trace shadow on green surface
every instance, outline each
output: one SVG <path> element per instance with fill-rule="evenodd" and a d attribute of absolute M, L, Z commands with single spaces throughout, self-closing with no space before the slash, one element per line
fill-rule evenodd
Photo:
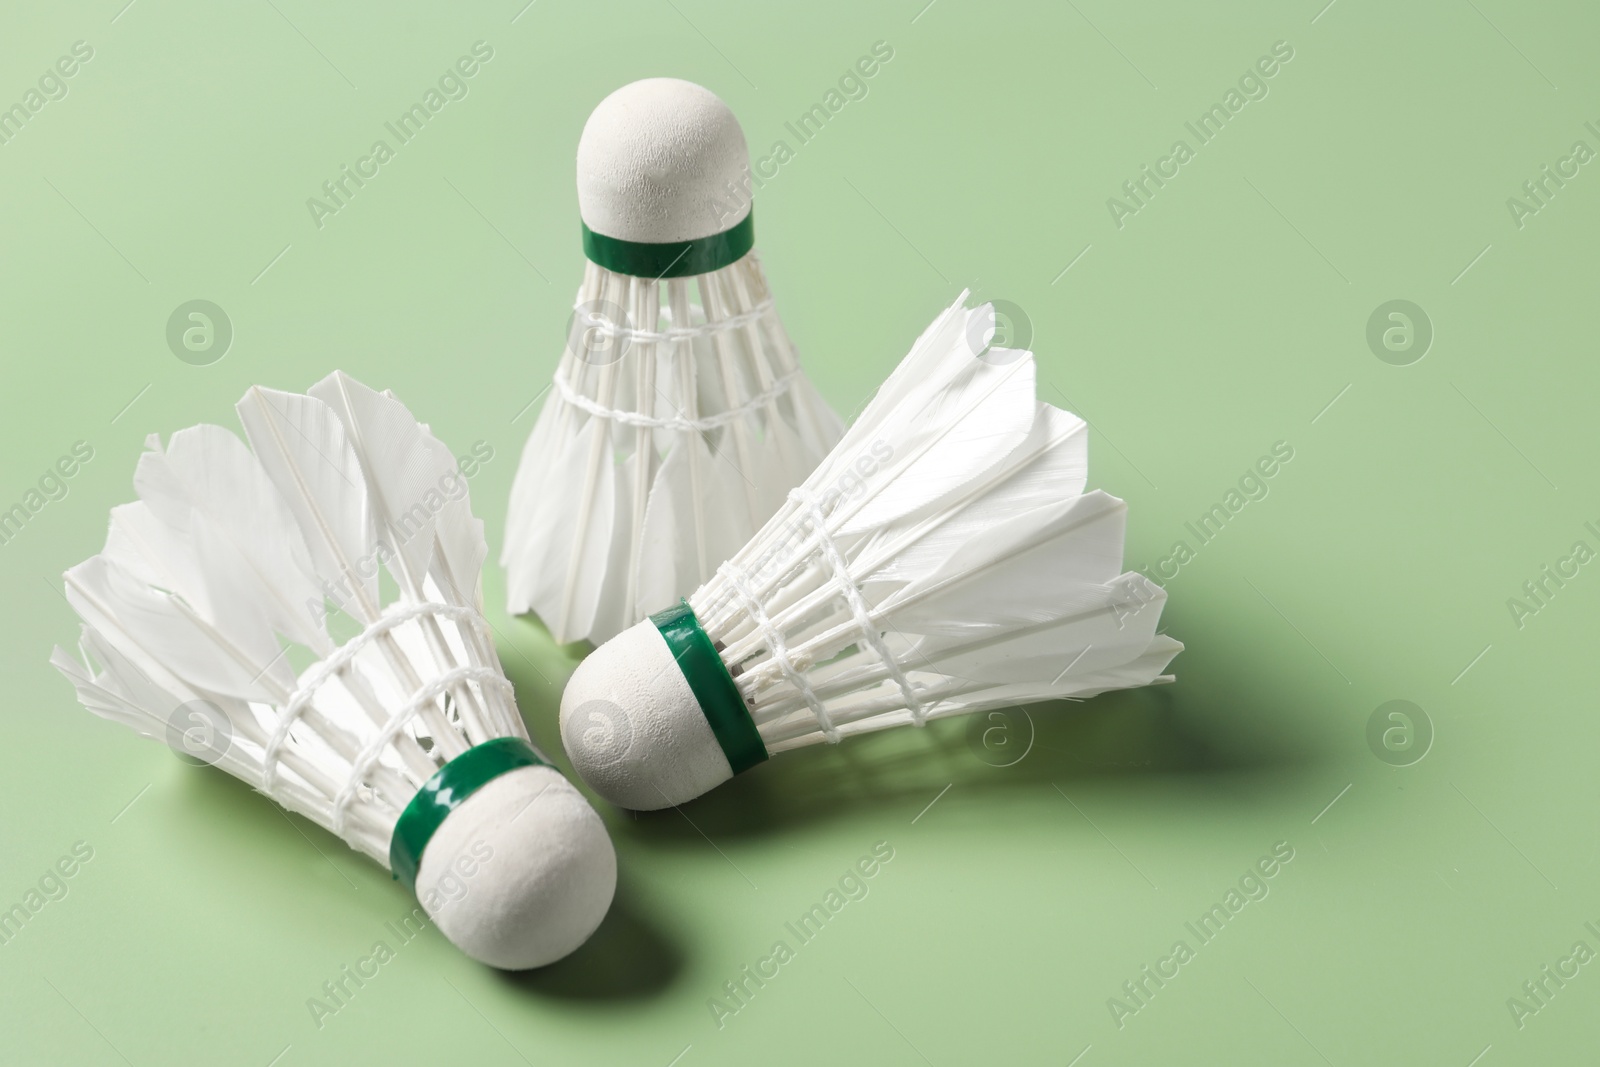
<path fill-rule="evenodd" d="M 517 989 L 546 998 L 585 1001 L 619 1001 L 643 999 L 657 995 L 672 984 L 684 966 L 684 952 L 649 918 L 639 893 L 632 889 L 626 869 L 620 871 L 616 898 L 599 928 L 583 946 L 566 958 L 539 969 L 520 972 L 499 972 L 504 981 Z"/>
<path fill-rule="evenodd" d="M 905 727 L 780 754 L 678 810 L 643 812 L 612 825 L 615 834 L 703 847 L 705 839 L 761 834 L 849 815 L 865 807 L 924 802 L 949 784 L 967 791 L 1036 789 L 1054 783 L 1066 790 L 1108 780 L 1159 779 L 1197 796 L 1231 792 L 1246 778 L 1289 790 L 1296 776 L 1282 773 L 1328 759 L 1324 700 L 1284 665 L 1266 661 L 1224 627 L 1168 611 L 1172 632 L 1189 638 L 1188 649 L 1173 662 L 1176 684 L 1107 693 L 1083 702 L 1057 701 L 939 721 L 920 729 Z"/>
<path fill-rule="evenodd" d="M 272 897 L 283 910 L 280 921 L 289 922 L 322 891 L 337 895 L 348 905 L 351 884 L 377 892 L 360 894 L 359 907 L 370 909 L 373 927 L 417 907 L 417 902 L 382 867 L 349 850 L 344 842 L 309 820 L 283 811 L 247 784 L 213 767 L 175 766 L 165 787 L 182 792 L 188 799 L 186 807 L 214 828 L 225 827 L 231 837 L 259 842 L 275 855 L 286 886 L 297 886 L 297 891 Z M 641 894 L 632 888 L 624 859 L 613 904 L 595 934 L 573 954 L 546 967 L 525 972 L 495 971 L 507 984 L 542 998 L 593 1001 L 646 999 L 666 990 L 683 968 L 684 952 L 652 918 Z M 431 928 L 424 936 L 444 939 Z M 215 858 L 196 854 L 197 863 Z"/>

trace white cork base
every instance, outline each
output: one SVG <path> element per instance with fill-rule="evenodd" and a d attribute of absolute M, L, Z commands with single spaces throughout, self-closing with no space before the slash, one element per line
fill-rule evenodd
<path fill-rule="evenodd" d="M 446 816 L 423 852 L 415 886 L 418 900 L 442 933 L 470 957 L 498 968 L 518 970 L 542 966 L 566 956 L 583 944 L 599 925 L 611 904 L 616 882 L 616 856 L 602 821 L 586 800 L 560 773 L 546 766 L 526 766 L 493 779 Z"/>
<path fill-rule="evenodd" d="M 749 155 L 743 132 L 731 111 L 714 93 L 694 83 L 672 78 L 652 78 L 631 83 L 612 93 L 597 106 L 584 128 L 577 151 L 577 185 L 581 218 L 593 232 L 633 242 L 668 243 L 695 240 L 725 231 L 744 219 L 750 212 Z"/>
<path fill-rule="evenodd" d="M 578 775 L 602 796 L 625 809 L 654 810 L 691 800 L 732 777 L 732 770 L 666 642 L 653 622 L 646 618 L 603 645 L 581 663 L 564 689 L 560 717 L 563 743 Z"/>

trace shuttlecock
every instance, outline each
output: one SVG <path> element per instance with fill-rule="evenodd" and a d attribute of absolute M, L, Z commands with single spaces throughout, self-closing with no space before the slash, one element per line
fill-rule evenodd
<path fill-rule="evenodd" d="M 457 460 L 399 401 L 336 372 L 302 395 L 252 388 L 236 407 L 253 450 L 222 426 L 200 425 L 149 442 L 134 475 L 139 501 L 113 508 L 105 549 L 65 574 L 67 598 L 82 619 L 82 663 L 57 647 L 52 658 L 90 711 L 215 764 L 385 865 L 404 881 L 445 936 L 477 960 L 509 970 L 543 965 L 572 952 L 595 930 L 609 907 L 615 884 L 615 855 L 602 822 L 583 797 L 533 749 L 493 649 L 482 610 L 479 578 L 486 547 Z"/>
<path fill-rule="evenodd" d="M 1141 575 L 1122 570 L 1125 504 L 1101 491 L 1086 492 L 1086 438 L 1083 420 L 1037 400 L 1032 353 L 993 347 L 993 308 L 964 309 L 965 293 L 927 329 L 832 452 L 755 537 L 680 605 L 631 627 L 581 663 L 563 693 L 562 739 L 578 773 L 598 792 L 625 808 L 654 809 L 691 799 L 777 752 L 882 728 L 1037 700 L 1075 698 L 1172 679 L 1161 674 L 1182 644 L 1155 632 L 1166 593 Z"/>
<path fill-rule="evenodd" d="M 704 581 L 769 518 L 840 437 L 841 424 L 801 371 L 796 351 L 777 315 L 763 269 L 754 252 L 748 150 L 740 125 L 726 105 L 710 91 L 684 80 L 657 78 L 628 84 L 602 101 L 584 127 L 577 154 L 578 193 L 587 261 L 566 347 L 513 483 L 503 556 L 511 612 L 536 612 L 558 641 L 604 641 Z"/>

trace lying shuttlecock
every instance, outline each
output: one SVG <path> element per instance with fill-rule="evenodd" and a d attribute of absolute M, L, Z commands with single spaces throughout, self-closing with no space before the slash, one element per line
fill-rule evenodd
<path fill-rule="evenodd" d="M 165 450 L 154 436 L 134 475 L 139 500 L 113 509 L 105 549 L 65 574 L 67 598 L 82 620 L 82 664 L 58 647 L 51 661 L 73 682 L 86 709 L 213 763 L 392 869 L 448 939 L 479 961 L 511 970 L 539 966 L 571 953 L 595 930 L 609 907 L 615 884 L 615 855 L 603 824 L 584 798 L 532 748 L 482 618 L 479 578 L 486 547 L 457 460 L 401 403 L 336 372 L 302 396 L 255 387 L 237 405 L 253 451 L 225 428 L 202 424 L 172 435 Z M 338 623 L 353 634 L 340 643 L 329 632 Z M 314 660 L 297 673 L 289 657 Z"/>
<path fill-rule="evenodd" d="M 627 85 L 602 101 L 584 127 L 577 158 L 579 204 L 588 263 L 552 391 L 527 442 L 511 495 L 503 555 L 511 612 L 537 612 L 558 641 L 604 641 L 705 580 L 765 522 L 838 440 L 841 424 L 801 371 L 796 352 L 777 315 L 753 242 L 748 151 L 741 127 L 725 104 L 707 89 L 678 79 L 654 78 Z"/>
<path fill-rule="evenodd" d="M 1037 700 L 1081 697 L 1156 682 L 1182 644 L 1155 632 L 1166 593 L 1143 576 L 1122 571 L 1125 504 L 1101 491 L 1083 492 L 1087 471 L 1085 423 L 1036 399 L 1032 353 L 989 346 L 994 333 L 993 308 L 964 309 L 965 294 L 926 331 L 829 456 L 750 542 L 681 605 L 631 627 L 581 663 L 565 690 L 561 711 L 562 740 L 579 774 L 602 795 L 625 808 L 654 809 L 687 801 L 780 751 L 882 728 Z"/>

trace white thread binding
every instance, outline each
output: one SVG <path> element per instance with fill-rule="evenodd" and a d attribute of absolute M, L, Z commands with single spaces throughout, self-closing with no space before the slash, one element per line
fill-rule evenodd
<path fill-rule="evenodd" d="M 781 631 L 775 626 L 739 570 L 729 561 L 719 567 L 718 572 L 732 587 L 738 600 L 760 631 L 769 651 L 785 679 L 798 690 L 811 710 L 827 740 L 836 744 L 841 738 L 825 706 L 817 696 L 804 674 L 794 667 Z"/>
<path fill-rule="evenodd" d="M 813 525 L 818 551 L 829 566 L 842 589 L 842 594 L 853 615 L 862 639 L 867 643 L 882 662 L 886 671 L 899 689 L 916 727 L 925 725 L 926 713 L 909 680 L 896 662 L 872 619 L 859 587 L 850 576 L 847 563 L 826 530 L 826 519 L 815 499 L 803 486 L 790 491 L 789 499 L 805 510 Z"/>
<path fill-rule="evenodd" d="M 326 658 L 310 668 L 285 706 L 281 718 L 264 750 L 262 791 L 270 793 L 276 782 L 280 760 L 279 751 L 286 742 L 291 728 L 310 704 L 317 690 L 333 676 L 343 672 L 363 648 L 382 635 L 411 620 L 430 614 L 456 622 L 467 621 L 483 635 L 486 624 L 475 611 L 467 607 L 433 602 L 391 604 L 376 620 Z M 454 676 L 463 671 L 483 671 L 488 677 L 473 677 L 486 685 L 493 684 L 509 695 L 514 691 L 498 671 L 488 668 L 458 668 L 439 677 L 452 680 L 426 698 L 431 701 L 457 680 Z M 420 711 L 425 704 L 414 696 L 396 717 L 391 718 L 382 736 L 391 739 L 405 721 Z M 343 826 L 343 810 L 340 806 L 335 812 L 337 827 Z M 353 778 L 340 795 L 351 794 L 357 779 Z"/>
<path fill-rule="evenodd" d="M 693 340 L 735 330 L 759 319 L 774 307 L 773 299 L 768 297 L 747 310 L 725 318 L 684 327 L 670 327 L 663 331 L 642 330 L 619 324 L 603 316 L 591 306 L 595 302 L 579 303 L 573 309 L 581 318 L 581 326 L 602 336 L 641 343 L 666 343 L 678 340 Z"/>
<path fill-rule="evenodd" d="M 466 681 L 477 681 L 486 687 L 493 683 L 509 691 L 511 687 L 496 668 L 481 666 L 457 667 L 434 678 L 413 694 L 390 718 L 383 728 L 358 754 L 346 783 L 334 801 L 332 820 L 335 833 L 342 835 L 347 806 L 354 798 L 371 767 L 411 719 L 440 695 L 459 683 Z"/>
<path fill-rule="evenodd" d="M 590 398 L 577 393 L 566 379 L 564 371 L 558 370 L 553 380 L 556 391 L 564 401 L 598 418 L 607 419 L 627 426 L 703 433 L 717 429 L 764 408 L 782 395 L 802 373 L 797 369 L 778 378 L 769 389 L 753 397 L 740 406 L 701 419 L 690 419 L 680 416 L 660 418 L 630 411 L 607 408 Z"/>

